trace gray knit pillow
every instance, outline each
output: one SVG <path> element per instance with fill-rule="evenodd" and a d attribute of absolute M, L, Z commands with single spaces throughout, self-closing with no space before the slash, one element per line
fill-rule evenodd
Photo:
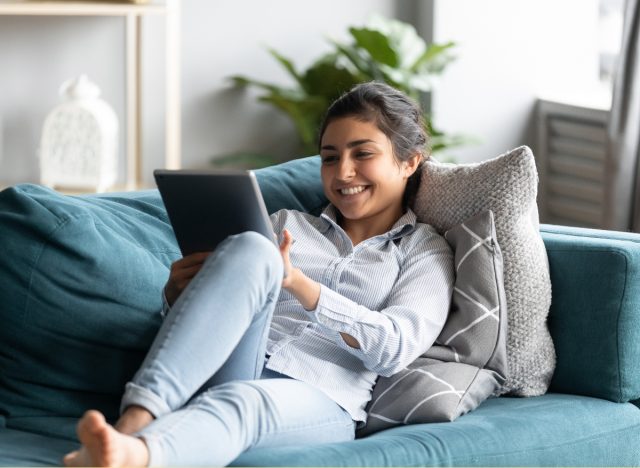
<path fill-rule="evenodd" d="M 494 212 L 497 237 L 504 259 L 504 281 L 507 304 L 509 327 L 507 345 L 509 376 L 504 388 L 506 392 L 521 396 L 536 396 L 546 392 L 555 367 L 555 353 L 546 322 L 551 300 L 551 288 L 546 251 L 539 232 L 536 199 L 538 178 L 533 155 L 529 147 L 521 146 L 496 158 L 473 164 L 447 164 L 430 161 L 423 167 L 420 185 L 413 208 L 421 222 L 433 225 L 439 232 L 443 232 L 482 210 L 489 209 Z"/>
<path fill-rule="evenodd" d="M 371 401 L 367 407 L 368 419 L 365 427 L 359 430 L 358 435 L 363 436 L 395 425 L 451 421 L 476 407 L 488 397 L 499 391 L 507 374 L 506 351 L 506 308 L 502 276 L 502 257 L 497 243 L 492 213 L 487 210 L 446 232 L 445 236 L 455 253 L 456 278 L 450 313 L 435 345 L 404 370 L 388 378 L 380 377 L 375 385 Z"/>

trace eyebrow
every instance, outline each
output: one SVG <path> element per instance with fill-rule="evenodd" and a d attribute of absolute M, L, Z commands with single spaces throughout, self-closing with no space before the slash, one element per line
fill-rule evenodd
<path fill-rule="evenodd" d="M 351 148 L 367 143 L 372 143 L 376 144 L 378 143 L 373 140 L 369 139 L 363 139 L 359 140 L 355 140 L 348 143 L 346 144 L 347 148 Z M 333 145 L 323 145 L 320 150 L 336 150 L 336 147 Z"/>

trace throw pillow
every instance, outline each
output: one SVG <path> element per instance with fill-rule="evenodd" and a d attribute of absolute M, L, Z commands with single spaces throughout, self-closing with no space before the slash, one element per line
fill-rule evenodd
<path fill-rule="evenodd" d="M 478 406 L 485 399 L 498 391 L 505 380 L 507 372 L 506 355 L 506 311 L 502 275 L 502 257 L 496 239 L 492 212 L 487 210 L 446 232 L 445 236 L 455 253 L 456 278 L 451 309 L 445 325 L 434 346 L 404 370 L 388 378 L 380 377 L 375 385 L 372 398 L 368 406 L 368 421 L 358 434 L 365 435 L 400 424 L 422 423 L 450 421 Z"/>
<path fill-rule="evenodd" d="M 546 393 L 555 367 L 555 352 L 546 322 L 551 300 L 551 288 L 547 256 L 539 231 L 536 201 L 537 175 L 533 154 L 528 147 L 522 146 L 490 160 L 473 164 L 447 164 L 428 161 L 422 171 L 421 182 L 413 208 L 420 221 L 432 225 L 442 233 L 483 209 L 490 209 L 494 212 L 497 238 L 503 253 L 505 290 L 509 319 L 507 349 L 509 376 L 505 386 L 505 392 L 521 396 L 534 396 Z"/>

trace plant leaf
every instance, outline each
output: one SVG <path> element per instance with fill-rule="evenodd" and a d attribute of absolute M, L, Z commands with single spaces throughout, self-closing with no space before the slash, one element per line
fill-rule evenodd
<path fill-rule="evenodd" d="M 327 97 L 327 102 L 331 102 L 344 92 L 348 90 L 361 81 L 359 76 L 354 75 L 352 72 L 337 64 L 337 57 L 329 58 L 316 63 L 307 70 L 302 80 L 306 91 L 311 95 Z"/>
<path fill-rule="evenodd" d="M 343 44 L 333 40 L 332 43 L 336 49 L 337 53 L 346 59 L 346 61 L 352 65 L 356 70 L 360 72 L 360 76 L 359 81 L 367 81 L 372 79 L 372 74 L 370 62 L 361 52 L 356 46 Z"/>
<path fill-rule="evenodd" d="M 428 74 L 414 75 L 413 74 L 408 76 L 408 87 L 411 89 L 416 89 L 422 92 L 429 92 L 433 90 L 436 79 L 432 75 Z"/>
<path fill-rule="evenodd" d="M 367 28 L 378 31 L 387 37 L 389 45 L 393 49 L 398 61 L 395 67 L 406 69 L 423 55 L 427 47 L 425 40 L 417 34 L 416 29 L 411 25 L 395 19 L 386 18 L 380 15 L 373 15 L 369 20 L 367 24 Z"/>
<path fill-rule="evenodd" d="M 234 86 L 242 87 L 247 86 L 251 84 L 251 80 L 249 78 L 239 75 L 235 75 L 228 78 L 233 81 Z"/>
<path fill-rule="evenodd" d="M 286 87 L 238 75 L 231 78 L 236 86 L 255 86 L 264 92 L 258 98 L 286 113 L 294 123 L 306 155 L 317 153 L 316 133 L 329 103 L 339 95 L 357 83 L 365 81 L 385 81 L 420 103 L 423 93 L 432 91 L 439 76 L 448 64 L 455 59 L 453 42 L 427 45 L 410 24 L 374 15 L 364 27 L 348 28 L 353 40 L 348 44 L 330 40 L 334 50 L 323 55 L 304 70 L 297 71 L 293 62 L 273 49 L 267 50 L 296 82 L 292 86 Z M 433 152 L 439 152 L 446 148 L 474 142 L 469 137 L 458 135 L 449 135 L 432 127 L 430 116 L 424 116 L 430 131 Z"/>
<path fill-rule="evenodd" d="M 270 92 L 275 93 L 285 93 L 288 91 L 284 88 L 279 86 L 245 77 L 240 75 L 230 76 L 230 78 L 233 82 L 235 86 L 244 87 L 251 86 L 255 86 L 263 89 Z"/>
<path fill-rule="evenodd" d="M 427 49 L 417 61 L 411 66 L 411 70 L 416 72 L 441 73 L 448 64 L 455 60 L 456 57 L 452 53 L 451 49 L 457 45 L 453 42 L 448 42 L 443 44 L 438 44 L 434 43 L 429 45 Z"/>
<path fill-rule="evenodd" d="M 299 99 L 291 99 L 290 97 L 275 94 L 267 96 L 262 96 L 261 101 L 267 102 L 277 107 L 289 115 L 295 125 L 303 145 L 304 152 L 308 152 L 315 153 L 316 141 L 318 128 L 329 102 L 325 99 L 321 97 L 311 96 Z"/>
<path fill-rule="evenodd" d="M 367 51 L 373 60 L 392 67 L 397 67 L 399 64 L 399 60 L 395 50 L 392 47 L 388 38 L 382 32 L 366 28 L 357 28 L 351 27 L 349 30 L 357 46 Z"/>
<path fill-rule="evenodd" d="M 439 133 L 441 134 L 432 136 L 430 140 L 430 146 L 432 153 L 438 153 L 444 150 L 448 150 L 451 148 L 482 143 L 479 138 L 464 134 L 449 134 Z"/>
<path fill-rule="evenodd" d="M 269 47 L 268 51 L 298 83 L 301 83 L 301 76 L 296 70 L 291 60 L 288 59 L 273 49 Z"/>

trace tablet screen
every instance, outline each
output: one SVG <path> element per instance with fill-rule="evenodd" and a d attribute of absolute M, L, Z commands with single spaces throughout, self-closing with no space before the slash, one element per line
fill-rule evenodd
<path fill-rule="evenodd" d="M 231 171 L 155 170 L 154 176 L 183 256 L 196 252 L 211 251 L 228 236 L 248 231 L 258 232 L 277 244 L 270 220 L 255 175 L 249 171 Z"/>

